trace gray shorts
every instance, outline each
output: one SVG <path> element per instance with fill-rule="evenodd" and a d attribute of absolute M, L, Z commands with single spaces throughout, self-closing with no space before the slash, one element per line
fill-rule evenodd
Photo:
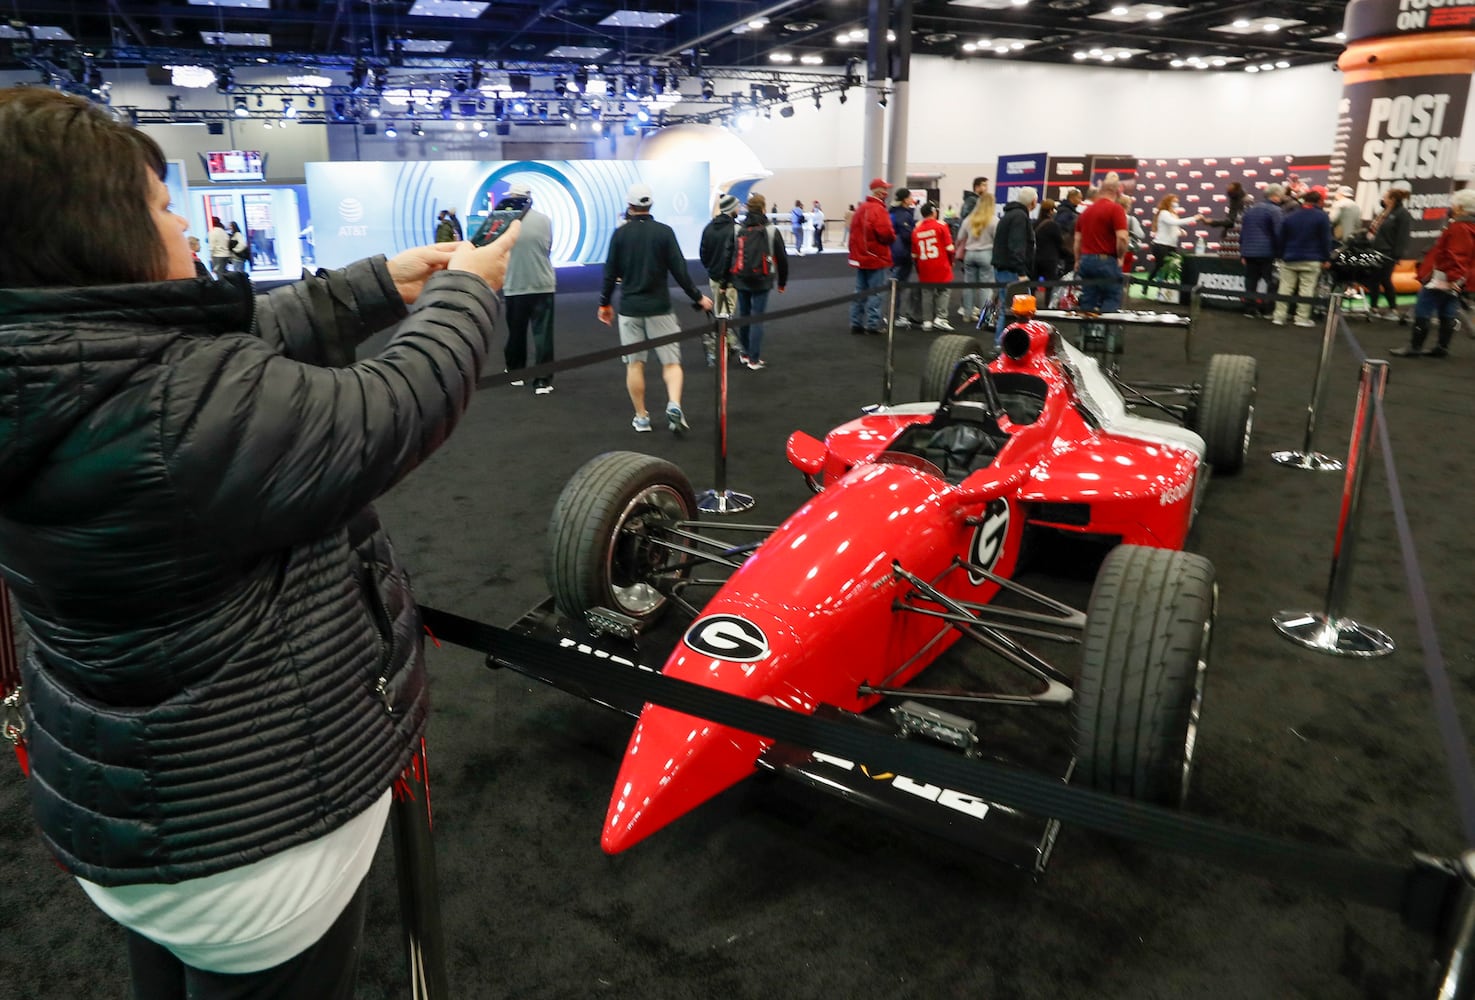
<path fill-rule="evenodd" d="M 673 312 L 649 317 L 632 317 L 622 315 L 618 317 L 621 346 L 636 346 L 649 340 L 675 334 L 681 329 Z M 663 365 L 681 364 L 681 341 L 653 348 L 657 362 Z M 624 364 L 643 363 L 651 350 L 621 357 Z"/>

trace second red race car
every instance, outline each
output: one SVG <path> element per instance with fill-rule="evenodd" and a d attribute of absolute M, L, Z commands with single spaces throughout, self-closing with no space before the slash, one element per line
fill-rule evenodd
<path fill-rule="evenodd" d="M 862 713 L 889 699 L 895 730 L 977 753 L 976 726 L 936 706 L 1064 708 L 1072 715 L 1071 781 L 1164 805 L 1182 802 L 1191 773 L 1216 601 L 1213 566 L 1204 558 L 1182 551 L 1212 466 L 1232 472 L 1243 464 L 1253 420 L 1256 370 L 1253 357 L 1217 355 L 1177 412 L 1182 424 L 1131 413 L 1113 379 L 1041 321 L 1011 325 L 991 362 L 969 336 L 939 337 L 929 355 L 921 393 L 939 401 L 879 408 L 830 432 L 824 442 L 796 431 L 786 451 L 817 493 L 775 529 L 700 520 L 687 476 L 665 460 L 624 451 L 597 456 L 566 485 L 551 517 L 546 573 L 558 612 L 601 633 L 637 635 L 673 606 L 692 616 L 662 668 L 665 674 L 800 712 Z M 837 790 L 865 768 L 820 754 L 785 753 L 761 737 L 648 704 L 639 714 L 612 795 L 600 840 L 609 853 L 625 849 L 762 768 L 801 772 L 816 787 Z M 1023 550 L 1041 533 L 1111 544 L 1084 609 L 1075 609 L 1014 579 Z M 1023 682 L 963 693 L 906 687 L 963 636 L 1017 670 Z M 986 814 L 989 804 L 894 776 L 903 800 L 964 817 Z M 1064 670 L 1031 648 L 1042 641 L 1079 646 L 1077 669 Z M 708 580 L 695 571 L 714 565 L 729 575 Z M 848 784 L 869 789 L 875 774 Z"/>

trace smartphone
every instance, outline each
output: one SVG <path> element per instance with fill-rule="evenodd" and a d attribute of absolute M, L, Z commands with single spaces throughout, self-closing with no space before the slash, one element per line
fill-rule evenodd
<path fill-rule="evenodd" d="M 488 213 L 470 237 L 470 242 L 479 247 L 491 243 L 507 231 L 513 221 L 521 220 L 527 213 L 530 205 L 515 209 L 505 209 L 500 207 Z"/>

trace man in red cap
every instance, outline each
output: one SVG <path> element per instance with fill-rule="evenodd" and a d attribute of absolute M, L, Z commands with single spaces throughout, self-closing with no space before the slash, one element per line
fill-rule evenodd
<path fill-rule="evenodd" d="M 870 194 L 856 210 L 851 220 L 849 242 L 849 265 L 857 269 L 856 293 L 877 289 L 886 283 L 893 262 L 891 248 L 895 238 L 895 232 L 885 204 L 886 192 L 893 186 L 878 176 L 870 181 Z M 850 321 L 852 334 L 879 334 L 883 332 L 883 313 L 881 295 L 877 293 L 851 302 Z"/>

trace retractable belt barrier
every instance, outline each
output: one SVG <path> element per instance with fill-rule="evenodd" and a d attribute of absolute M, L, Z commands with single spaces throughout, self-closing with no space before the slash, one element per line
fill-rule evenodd
<path fill-rule="evenodd" d="M 1432 933 L 1443 929 L 1463 885 L 1455 861 L 1415 854 L 1412 862 L 1401 864 L 1255 832 L 1086 789 L 996 763 L 965 758 L 942 748 L 897 739 L 857 724 L 805 715 L 579 652 L 423 605 L 422 618 L 431 637 L 486 654 L 490 666 L 507 667 L 534 678 L 588 692 L 591 697 L 647 702 L 786 743 L 866 763 L 999 804 L 1273 879 L 1291 879 L 1337 896 L 1400 913 L 1409 926 Z"/>
<path fill-rule="evenodd" d="M 684 328 L 674 333 L 646 340 L 634 345 L 622 345 L 579 355 L 563 360 L 485 376 L 478 381 L 477 389 L 485 389 L 519 380 L 543 378 L 556 373 L 646 352 L 655 348 L 707 335 L 713 331 L 714 321 L 710 317 L 699 326 Z M 928 284 L 916 282 L 895 282 L 896 289 L 932 288 L 1001 290 L 1022 285 L 1032 288 L 1083 287 L 1087 285 L 1111 283 L 1108 279 L 1087 279 L 1039 281 L 1018 279 L 1011 282 L 955 282 L 943 284 Z M 891 293 L 891 284 L 884 284 L 874 288 L 782 310 L 767 311 L 750 321 L 765 324 Z M 1271 295 L 1257 297 L 1267 301 L 1282 301 L 1293 304 L 1305 303 L 1326 304 L 1327 297 L 1308 297 Z M 1174 290 L 1191 296 L 1196 286 L 1158 282 L 1132 282 L 1138 286 Z M 728 317 L 731 323 L 741 326 L 742 317 Z M 1215 292 L 1222 298 L 1234 297 L 1232 293 Z"/>
<path fill-rule="evenodd" d="M 1400 545 L 1402 561 L 1421 649 L 1424 668 L 1434 701 L 1436 722 L 1450 777 L 1462 831 L 1466 844 L 1475 844 L 1475 769 L 1472 765 L 1462 724 L 1455 706 L 1457 702 L 1435 626 L 1431 603 L 1424 582 L 1411 529 L 1406 502 L 1402 494 L 1383 408 L 1379 407 L 1375 417 L 1376 429 L 1384 463 L 1393 518 Z M 1341 330 L 1359 364 L 1368 359 L 1366 353 L 1345 322 L 1341 320 Z"/>

